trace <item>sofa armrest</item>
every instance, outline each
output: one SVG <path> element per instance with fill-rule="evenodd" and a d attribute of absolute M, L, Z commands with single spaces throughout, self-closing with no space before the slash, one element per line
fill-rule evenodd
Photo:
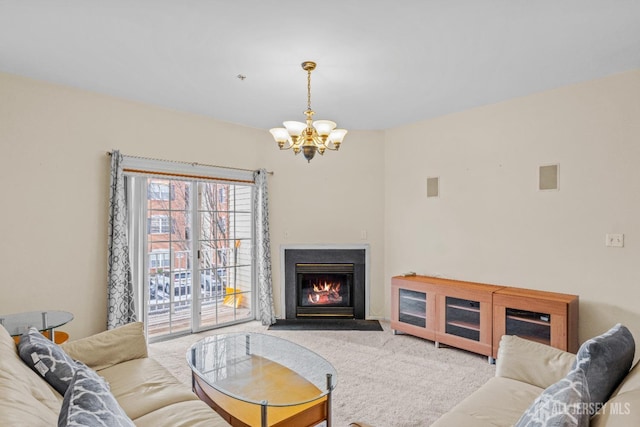
<path fill-rule="evenodd" d="M 499 346 L 496 364 L 496 376 L 508 378 L 531 384 L 544 389 L 565 377 L 570 370 L 575 360 L 575 355 L 544 344 L 538 343 L 515 336 L 504 335 L 501 339 Z"/>
<path fill-rule="evenodd" d="M 144 333 L 144 326 L 142 322 L 134 322 L 123 326 L 81 339 L 68 342 L 61 345 L 65 352 L 71 357 L 84 363 L 91 368 L 95 370 L 101 370 L 119 363 L 135 359 L 144 358 L 148 356 L 146 339 Z"/>

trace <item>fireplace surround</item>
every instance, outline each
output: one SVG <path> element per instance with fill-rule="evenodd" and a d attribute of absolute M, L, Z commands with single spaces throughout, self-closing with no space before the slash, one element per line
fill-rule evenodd
<path fill-rule="evenodd" d="M 342 318 L 365 319 L 366 299 L 366 248 L 284 248 L 283 261 L 284 293 L 283 297 L 286 319 L 317 318 Z"/>

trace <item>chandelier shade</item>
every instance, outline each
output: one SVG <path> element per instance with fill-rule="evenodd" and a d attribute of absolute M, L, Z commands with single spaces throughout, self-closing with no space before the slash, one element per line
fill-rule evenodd
<path fill-rule="evenodd" d="M 315 113 L 311 108 L 311 72 L 316 68 L 316 64 L 311 61 L 306 61 L 301 64 L 303 69 L 307 72 L 307 110 L 303 112 L 306 116 L 306 122 L 292 121 L 287 121 L 283 122 L 284 128 L 271 128 L 270 132 L 281 150 L 285 150 L 292 149 L 297 156 L 301 151 L 309 163 L 316 153 L 323 155 L 326 149 L 334 151 L 338 150 L 345 136 L 348 131 L 344 129 L 336 129 L 337 125 L 335 122 L 328 120 L 319 120 L 313 121 L 312 117 Z"/>

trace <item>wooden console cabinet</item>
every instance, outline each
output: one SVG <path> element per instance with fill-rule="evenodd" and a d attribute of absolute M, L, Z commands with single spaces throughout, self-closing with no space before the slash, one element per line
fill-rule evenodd
<path fill-rule="evenodd" d="M 437 346 L 441 343 L 488 356 L 491 362 L 497 355 L 501 335 L 509 334 L 544 343 L 569 352 L 576 352 L 579 346 L 577 333 L 578 329 L 578 296 L 519 288 L 509 287 L 416 275 L 412 276 L 396 276 L 392 278 L 391 327 L 395 333 L 405 333 L 434 341 Z"/>

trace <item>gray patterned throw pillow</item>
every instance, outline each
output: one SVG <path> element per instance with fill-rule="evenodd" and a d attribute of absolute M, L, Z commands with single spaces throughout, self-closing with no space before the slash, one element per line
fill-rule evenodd
<path fill-rule="evenodd" d="M 515 427 L 566 427 L 571 426 L 588 427 L 590 418 L 590 403 L 589 391 L 584 370 L 577 368 L 568 373 L 566 377 L 548 387 L 531 405 L 515 425 Z"/>
<path fill-rule="evenodd" d="M 32 369 L 39 374 L 56 390 L 62 395 L 64 395 L 77 367 L 77 363 L 59 346 L 45 337 L 33 326 L 27 333 L 21 336 L 18 348 L 20 358 Z"/>
<path fill-rule="evenodd" d="M 94 371 L 82 364 L 77 370 L 64 397 L 58 420 L 58 427 L 79 426 L 93 427 L 97 426 L 116 427 L 136 427 L 133 422 L 119 405 L 110 391 L 108 384 Z"/>
<path fill-rule="evenodd" d="M 592 402 L 600 407 L 607 401 L 615 389 L 626 376 L 632 365 L 635 352 L 635 342 L 631 333 L 624 325 L 617 324 L 607 332 L 584 342 L 578 350 L 574 367 L 581 367 L 585 372 Z"/>

